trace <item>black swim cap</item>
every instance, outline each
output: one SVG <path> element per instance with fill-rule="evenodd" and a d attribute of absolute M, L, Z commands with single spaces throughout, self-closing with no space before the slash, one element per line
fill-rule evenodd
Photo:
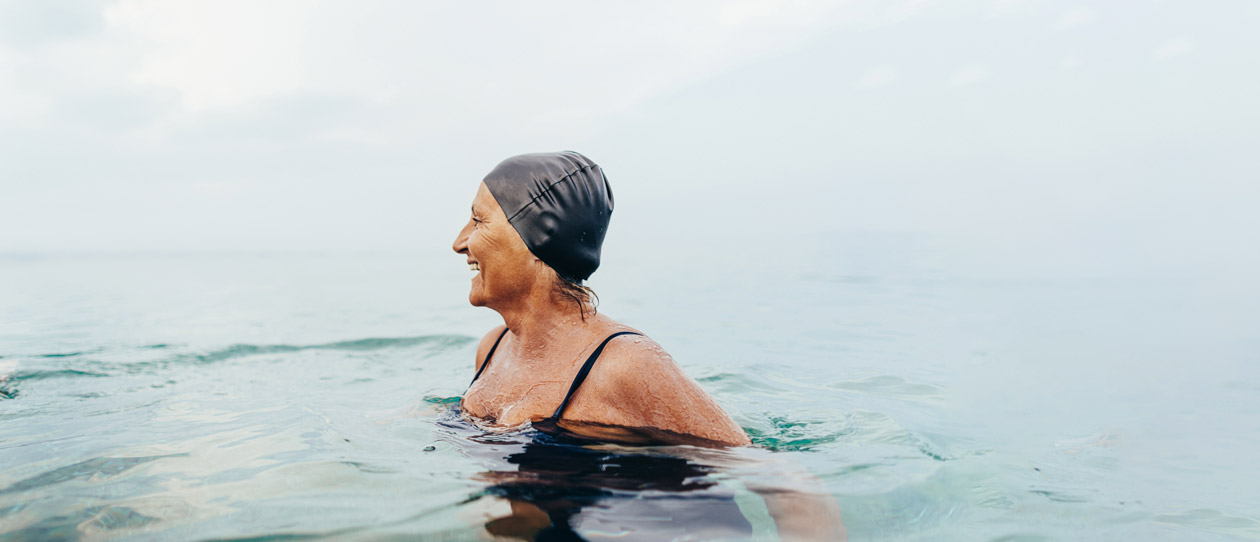
<path fill-rule="evenodd" d="M 599 267 L 600 253 L 613 208 L 613 195 L 601 168 L 586 157 L 576 152 L 524 154 L 506 159 L 487 175 L 483 181 L 531 252 L 563 277 L 577 284 L 586 279 Z"/>

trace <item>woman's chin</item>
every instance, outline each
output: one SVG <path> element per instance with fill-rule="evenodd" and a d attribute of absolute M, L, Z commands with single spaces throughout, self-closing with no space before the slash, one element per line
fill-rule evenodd
<path fill-rule="evenodd" d="M 470 291 L 468 298 L 470 305 L 477 307 L 482 307 L 486 306 L 486 297 L 481 289 L 474 286 Z"/>
<path fill-rule="evenodd" d="M 470 290 L 468 298 L 470 304 L 474 306 L 480 307 L 485 305 L 485 301 L 480 282 L 480 273 L 476 273 L 470 281 Z"/>

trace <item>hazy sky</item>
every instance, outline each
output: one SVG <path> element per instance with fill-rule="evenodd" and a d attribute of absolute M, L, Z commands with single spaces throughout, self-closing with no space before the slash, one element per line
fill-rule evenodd
<path fill-rule="evenodd" d="M 577 149 L 604 165 L 619 199 L 609 242 L 692 245 L 729 238 L 801 248 L 833 234 L 898 235 L 925 239 L 946 265 L 1104 275 L 1151 269 L 1243 275 L 1260 271 L 1260 135 L 1260 4 L 1253 2 L 866 1 L 541 3 L 503 2 L 283 2 L 51 1 L 0 1 L 0 252 L 407 249 L 444 251 L 465 218 L 477 182 L 504 156 L 546 150 Z"/>

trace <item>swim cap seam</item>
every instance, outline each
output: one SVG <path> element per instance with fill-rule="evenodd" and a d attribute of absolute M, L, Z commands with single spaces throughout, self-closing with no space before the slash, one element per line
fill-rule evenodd
<path fill-rule="evenodd" d="M 545 188 L 544 190 L 532 198 L 509 217 L 508 220 L 510 222 L 535 203 L 538 199 L 552 191 L 554 187 L 568 180 L 575 175 L 584 171 L 598 168 L 598 166 L 593 164 L 579 167 L 578 169 L 566 175 Z"/>

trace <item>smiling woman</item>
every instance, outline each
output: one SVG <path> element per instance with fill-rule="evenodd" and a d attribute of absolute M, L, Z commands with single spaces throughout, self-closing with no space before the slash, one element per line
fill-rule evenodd
<path fill-rule="evenodd" d="M 687 443 L 713 446 L 750 444 L 748 436 L 696 382 L 682 372 L 669 354 L 645 335 L 596 311 L 590 290 L 581 284 L 598 268 L 601 247 L 613 208 L 613 195 L 600 167 L 577 152 L 526 154 L 502 161 L 481 183 L 472 205 L 472 217 L 453 243 L 454 252 L 465 255 L 474 272 L 468 297 L 471 305 L 492 308 L 504 318 L 504 324 L 486 333 L 477 349 L 474 379 L 462 401 L 464 411 L 483 422 L 499 427 L 512 427 L 531 422 L 535 428 L 596 439 L 638 443 Z"/>

